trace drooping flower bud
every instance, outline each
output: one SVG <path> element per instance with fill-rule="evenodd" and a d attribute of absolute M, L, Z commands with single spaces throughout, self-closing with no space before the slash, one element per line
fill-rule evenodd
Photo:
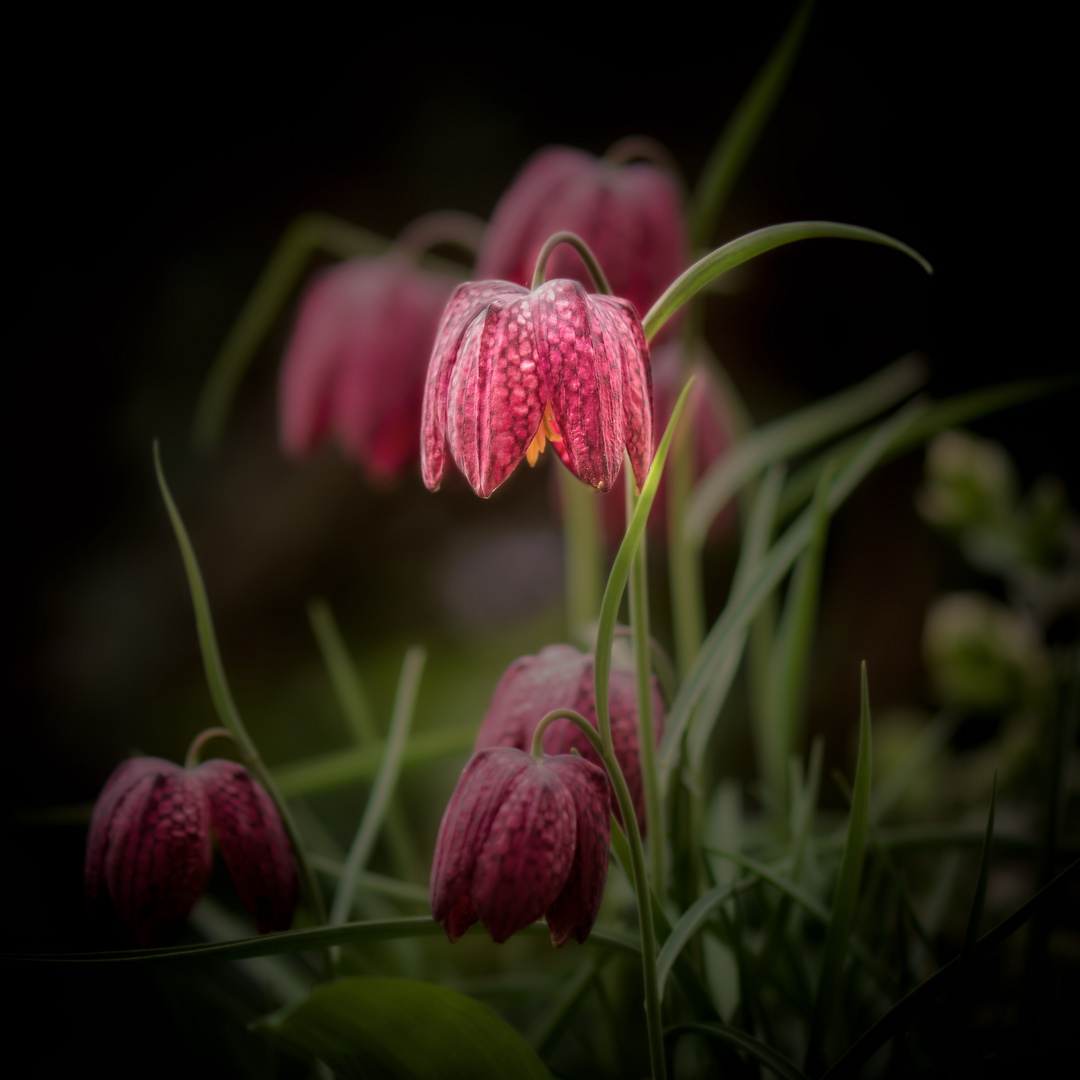
<path fill-rule="evenodd" d="M 437 839 L 431 879 L 432 916 L 442 924 L 452 943 L 480 919 L 498 944 L 544 915 L 556 947 L 573 937 L 582 943 L 591 931 L 603 897 L 610 837 L 610 799 L 607 779 L 601 768 L 569 754 L 536 761 L 529 754 L 512 748 L 499 747 L 476 751 L 465 767 L 444 814 Z"/>
<path fill-rule="evenodd" d="M 574 709 L 596 727 L 592 656 L 567 644 L 547 645 L 539 654 L 516 659 L 500 679 L 473 748 L 509 746 L 528 751 L 537 725 L 547 713 L 559 708 Z M 610 673 L 609 710 L 614 750 L 632 797 L 640 830 L 645 831 L 645 804 L 639 749 L 637 695 L 634 672 L 614 667 Z M 587 737 L 569 720 L 561 719 L 549 724 L 543 735 L 543 750 L 549 754 L 570 754 L 572 749 L 599 767 L 600 759 Z M 655 679 L 651 680 L 655 738 L 659 744 L 663 723 L 663 705 Z M 618 805 L 612 800 L 620 820 Z"/>
<path fill-rule="evenodd" d="M 487 498 L 525 457 L 533 464 L 549 438 L 566 466 L 582 481 L 604 492 L 610 489 L 619 473 L 625 451 L 629 455 L 638 489 L 644 482 L 652 454 L 652 395 L 648 348 L 633 305 L 616 297 L 588 294 L 578 282 L 556 278 L 532 290 L 503 281 L 469 282 L 458 287 L 447 305 L 432 354 L 425 388 L 422 424 L 422 466 L 427 488 L 438 490 L 452 457 L 479 496 Z"/>
<path fill-rule="evenodd" d="M 546 239 L 560 230 L 574 232 L 586 242 L 604 269 L 615 295 L 629 299 L 641 317 L 688 264 L 688 248 L 679 185 L 670 173 L 649 163 L 618 165 L 574 148 L 556 146 L 540 150 L 525 164 L 496 207 L 478 256 L 476 271 L 479 278 L 498 278 L 524 285 L 529 283 L 537 257 Z M 565 246 L 553 253 L 549 276 L 573 279 L 587 284 L 591 279 L 578 253 Z"/>
<path fill-rule="evenodd" d="M 270 797 L 243 766 L 231 761 L 215 759 L 204 763 L 192 771 L 207 793 L 214 833 L 240 900 L 253 915 L 259 933 L 285 930 L 290 926 L 299 898 L 299 879 L 295 858 L 280 816 Z"/>
<path fill-rule="evenodd" d="M 153 757 L 141 757 L 123 762 L 109 778 L 95 807 L 90 829 L 85 870 L 85 889 L 88 902 L 94 905 L 108 897 L 120 918 L 131 926 L 140 945 L 148 948 L 183 923 L 208 883 L 211 865 L 210 808 L 204 787 L 192 774 L 172 762 Z"/>
<path fill-rule="evenodd" d="M 119 917 L 131 926 L 140 945 L 147 947 L 169 937 L 187 918 L 208 884 L 211 866 L 211 825 L 215 833 L 241 900 L 254 916 L 260 933 L 289 928 L 299 896 L 299 881 L 295 860 L 278 812 L 267 794 L 239 764 L 214 759 L 192 770 L 156 757 L 140 757 L 123 762 L 109 778 L 96 805 L 90 828 L 85 867 L 85 893 L 91 906 L 109 900 Z"/>
<path fill-rule="evenodd" d="M 346 453 L 376 479 L 391 479 L 417 459 L 424 380 L 438 322 L 453 284 L 447 278 L 426 272 L 401 255 L 348 260 L 323 272 L 305 292 L 283 363 L 279 388 L 281 444 L 288 455 L 297 456 L 310 451 L 330 433 L 337 435 Z"/>

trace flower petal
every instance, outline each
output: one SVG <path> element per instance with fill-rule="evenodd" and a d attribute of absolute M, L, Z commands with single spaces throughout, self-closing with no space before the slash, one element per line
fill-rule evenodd
<path fill-rule="evenodd" d="M 577 826 L 573 865 L 564 888 L 549 908 L 546 916 L 554 945 L 561 946 L 572 936 L 582 943 L 587 938 L 596 920 L 603 897 L 607 874 L 611 813 L 610 785 L 603 769 L 578 757 L 566 755 L 545 758 L 544 765 L 561 777 L 574 800 Z"/>
<path fill-rule="evenodd" d="M 519 464 L 540 425 L 544 407 L 534 338 L 533 301 L 525 290 L 506 284 L 505 294 L 492 301 L 465 331 L 448 386 L 446 434 L 455 461 L 479 496 L 487 498 Z"/>
<path fill-rule="evenodd" d="M 259 933 L 286 930 L 291 925 L 299 898 L 299 876 L 293 851 L 279 814 L 269 795 L 240 764 L 214 758 L 197 767 L 191 773 L 202 785 L 208 799 L 212 824 L 223 856 L 240 900 L 253 915 Z"/>
<path fill-rule="evenodd" d="M 466 330 L 492 300 L 505 293 L 509 283 L 499 281 L 464 282 L 455 289 L 444 311 L 430 359 L 424 394 L 421 424 L 421 452 L 423 479 L 430 491 L 438 490 L 447 467 L 447 414 L 450 380 Z"/>
<path fill-rule="evenodd" d="M 594 321 L 593 297 L 589 297 L 580 283 L 563 278 L 547 282 L 534 292 L 537 351 L 544 391 L 563 439 L 560 455 L 574 474 L 594 488 L 608 492 L 618 475 L 625 443 L 622 366 L 618 356 L 606 354 L 602 322 Z"/>
<path fill-rule="evenodd" d="M 496 943 L 501 943 L 545 914 L 565 886 L 574 862 L 577 828 L 575 798 L 557 771 L 528 757 L 528 765 L 517 774 L 506 792 L 476 862 L 471 889 L 475 909 Z M 519 753 L 509 749 L 496 749 L 489 753 L 509 755 Z"/>
<path fill-rule="evenodd" d="M 211 858 L 208 804 L 201 785 L 179 766 L 161 759 L 143 758 L 121 764 L 106 788 L 92 822 L 87 864 L 88 869 L 87 890 L 91 898 L 99 894 L 102 881 L 119 916 L 134 929 L 138 942 L 145 947 L 154 943 L 175 926 L 185 920 L 209 881 Z"/>
<path fill-rule="evenodd" d="M 443 817 L 436 842 L 431 878 L 431 905 L 433 918 L 442 924 L 450 941 L 456 941 L 479 917 L 472 896 L 472 881 L 477 859 L 511 783 L 533 760 L 526 754 L 501 747 L 475 752 L 462 772 Z"/>

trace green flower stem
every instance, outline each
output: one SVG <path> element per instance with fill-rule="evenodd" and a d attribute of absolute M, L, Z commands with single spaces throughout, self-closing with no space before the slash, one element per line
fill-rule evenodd
<path fill-rule="evenodd" d="M 571 637 L 591 643 L 594 624 L 599 614 L 602 584 L 602 548 L 599 529 L 597 496 L 588 486 L 583 484 L 566 468 L 556 467 L 563 510 L 563 529 L 565 560 L 566 618 Z"/>
<path fill-rule="evenodd" d="M 616 796 L 626 827 L 633 881 L 639 914 L 646 1016 L 654 1080 L 666 1078 L 660 996 L 656 970 L 656 940 L 650 891 L 640 833 L 632 800 L 622 772 L 615 757 L 610 724 L 609 699 L 611 652 L 619 606 L 629 577 L 633 557 L 644 530 L 675 429 L 693 383 L 691 379 L 682 391 L 657 451 L 616 557 L 603 596 L 594 657 L 594 693 L 598 727 Z"/>
<path fill-rule="evenodd" d="M 199 763 L 202 749 L 205 744 L 215 738 L 226 738 L 232 741 L 232 734 L 224 728 L 212 728 L 204 731 L 195 737 L 188 750 L 185 759 L 185 769 L 194 769 Z"/>
<path fill-rule="evenodd" d="M 482 240 L 485 222 L 474 214 L 460 211 L 441 210 L 424 214 L 404 227 L 395 239 L 395 246 L 411 254 L 417 258 L 432 248 L 441 245 L 453 245 L 474 259 Z"/>
<path fill-rule="evenodd" d="M 582 238 L 570 231 L 560 231 L 555 233 L 545 241 L 538 256 L 530 288 L 535 290 L 545 282 L 546 264 L 555 248 L 561 243 L 567 243 L 574 247 L 580 255 L 591 275 L 598 293 L 611 295 L 611 288 L 594 254 Z"/>
<path fill-rule="evenodd" d="M 705 620 L 700 547 L 692 542 L 686 529 L 686 511 L 690 503 L 692 484 L 692 439 L 693 415 L 677 434 L 671 452 L 671 463 L 668 473 L 667 500 L 668 565 L 676 661 L 679 677 L 684 676 L 691 666 L 704 638 Z"/>
<path fill-rule="evenodd" d="M 232 697 L 221 659 L 205 587 L 193 547 L 164 477 L 157 441 L 153 445 L 155 468 L 160 490 L 180 548 L 195 611 L 197 631 L 211 697 L 223 726 L 233 738 L 248 769 L 269 794 L 281 816 L 298 862 L 303 889 L 316 923 L 326 923 L 326 911 L 318 884 L 307 857 L 299 830 L 291 812 L 246 730 Z M 331 970 L 328 952 L 324 951 L 324 964 L 328 976 Z"/>
<path fill-rule="evenodd" d="M 535 729 L 530 751 L 535 760 L 539 762 L 543 760 L 544 754 L 542 743 L 543 736 L 548 726 L 553 722 L 560 719 L 565 719 L 570 721 L 581 730 L 601 758 L 605 758 L 605 749 L 597 729 L 591 724 L 579 713 L 571 709 L 559 708 L 544 715 Z"/>
<path fill-rule="evenodd" d="M 642 535 L 633 560 L 629 582 L 630 610 L 635 666 L 638 708 L 638 737 L 646 812 L 646 820 L 653 890 L 661 897 L 665 896 L 665 831 L 657 770 L 655 728 L 652 708 L 646 538 Z M 627 461 L 623 470 L 626 482 L 626 521 L 631 519 L 636 501 L 632 472 Z"/>

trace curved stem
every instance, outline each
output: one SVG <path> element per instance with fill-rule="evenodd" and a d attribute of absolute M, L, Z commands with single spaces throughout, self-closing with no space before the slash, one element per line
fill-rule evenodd
<path fill-rule="evenodd" d="M 485 223 L 475 215 L 460 211 L 443 210 L 424 214 L 412 221 L 399 232 L 395 240 L 395 245 L 418 258 L 428 250 L 440 245 L 453 245 L 474 258 L 482 240 Z"/>
<path fill-rule="evenodd" d="M 542 718 L 535 730 L 530 751 L 535 760 L 541 761 L 544 755 L 542 744 L 543 735 L 547 727 L 553 722 L 560 719 L 567 719 L 576 725 L 586 736 L 596 752 L 603 758 L 605 753 L 604 745 L 596 728 L 579 713 L 572 709 L 560 708 L 548 713 Z"/>
<path fill-rule="evenodd" d="M 582 238 L 570 231 L 558 231 L 546 240 L 539 253 L 530 288 L 534 290 L 544 283 L 547 262 L 555 248 L 561 243 L 567 243 L 575 248 L 592 276 L 598 293 L 611 295 L 611 288 L 594 254 Z"/>
<path fill-rule="evenodd" d="M 197 766 L 202 748 L 205 744 L 215 738 L 226 738 L 235 743 L 231 732 L 224 728 L 212 728 L 203 731 L 192 741 L 185 758 L 185 769 L 191 769 Z"/>

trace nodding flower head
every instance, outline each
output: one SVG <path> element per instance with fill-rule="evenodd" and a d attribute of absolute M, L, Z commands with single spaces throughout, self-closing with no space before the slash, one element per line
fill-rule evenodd
<path fill-rule="evenodd" d="M 560 946 L 573 937 L 581 943 L 587 938 L 596 919 L 604 892 L 610 836 L 610 799 L 607 779 L 601 768 L 570 754 L 544 758 L 541 763 L 517 748 L 497 747 L 475 752 L 464 769 L 445 812 L 437 839 L 431 879 L 431 910 L 452 943 L 480 919 L 498 944 L 538 919 L 545 916 L 554 945 Z"/>
<path fill-rule="evenodd" d="M 512 663 L 500 680 L 473 747 L 510 746 L 525 750 L 531 747 L 534 731 L 545 714 L 561 707 L 575 710 L 596 727 L 592 657 L 567 644 L 548 645 L 538 655 L 521 657 Z M 614 667 L 610 674 L 609 705 L 612 739 L 616 756 L 634 803 L 639 829 L 645 830 L 645 803 L 639 750 L 637 693 L 634 672 Z M 571 721 L 560 718 L 549 725 L 543 735 L 543 750 L 550 754 L 568 754 L 573 750 L 599 766 L 601 761 L 591 743 Z M 652 699 L 655 737 L 659 743 L 663 719 L 663 704 L 654 679 L 652 681 Z M 616 813 L 621 818 L 617 803 L 612 802 Z"/>
<path fill-rule="evenodd" d="M 578 234 L 588 245 L 604 268 L 614 293 L 629 300 L 642 316 L 689 263 L 680 186 L 672 174 L 650 163 L 617 164 L 570 147 L 548 147 L 535 154 L 524 166 L 497 205 L 478 256 L 476 271 L 480 278 L 500 278 L 520 284 L 528 283 L 541 247 L 549 236 L 563 229 Z M 589 282 L 584 263 L 572 248 L 562 247 L 552 257 L 549 276 Z"/>
<path fill-rule="evenodd" d="M 281 444 L 289 457 L 308 453 L 330 433 L 338 437 L 346 453 L 376 479 L 390 479 L 416 461 L 425 373 L 439 319 L 453 284 L 448 279 L 419 269 L 406 257 L 399 255 L 348 260 L 323 272 L 305 292 L 283 363 L 279 387 Z"/>
<path fill-rule="evenodd" d="M 294 856 L 279 816 L 268 795 L 239 764 L 214 759 L 190 770 L 156 757 L 140 757 L 123 762 L 109 778 L 96 804 L 90 829 L 85 867 L 86 899 L 94 906 L 108 899 L 119 917 L 133 929 L 139 944 L 146 948 L 170 936 L 187 918 L 209 881 L 211 866 L 211 830 L 212 826 L 240 898 L 253 914 L 260 932 L 288 929 L 299 898 L 299 880 Z"/>
<path fill-rule="evenodd" d="M 428 372 L 422 416 L 422 469 L 428 489 L 438 490 L 452 457 L 478 495 L 487 498 L 526 457 L 532 465 L 549 438 L 563 462 L 581 481 L 608 492 L 618 476 L 625 451 L 629 456 L 639 492 L 652 456 L 652 396 L 648 349 L 638 316 L 629 302 L 612 296 L 587 294 L 578 282 L 558 278 L 531 290 L 505 281 L 484 281 L 461 284 L 451 297 L 440 326 Z"/>

